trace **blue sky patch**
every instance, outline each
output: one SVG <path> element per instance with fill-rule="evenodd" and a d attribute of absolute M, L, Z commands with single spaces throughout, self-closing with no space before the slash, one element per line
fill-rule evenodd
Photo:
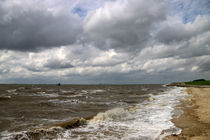
<path fill-rule="evenodd" d="M 84 18 L 87 14 L 87 10 L 86 9 L 78 8 L 80 7 L 76 7 L 72 10 L 73 12 L 74 13 L 75 13 L 79 15 L 80 17 Z"/>
<path fill-rule="evenodd" d="M 183 20 L 183 23 L 193 22 L 198 15 L 203 15 L 210 14 L 210 1 L 208 0 L 180 0 L 176 1 L 169 1 L 169 4 L 172 6 L 173 10 L 170 14 L 171 15 L 175 15 L 177 14 L 181 16 Z"/>

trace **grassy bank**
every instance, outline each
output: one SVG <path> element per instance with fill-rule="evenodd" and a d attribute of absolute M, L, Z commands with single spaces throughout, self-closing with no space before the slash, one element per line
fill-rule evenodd
<path fill-rule="evenodd" d="M 210 80 L 205 80 L 207 81 L 195 81 L 185 82 L 186 85 L 210 85 Z"/>

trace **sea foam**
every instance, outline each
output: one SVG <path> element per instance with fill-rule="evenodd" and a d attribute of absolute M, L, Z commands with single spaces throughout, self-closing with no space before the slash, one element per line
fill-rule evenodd
<path fill-rule="evenodd" d="M 73 129 L 58 129 L 49 130 L 45 129 L 39 132 L 41 136 L 44 135 L 43 138 L 49 138 L 50 135 L 57 139 L 102 139 L 111 140 L 120 139 L 124 140 L 131 139 L 152 140 L 161 139 L 166 136 L 172 134 L 179 134 L 181 131 L 181 129 L 176 127 L 171 121 L 172 117 L 180 115 L 183 111 L 178 111 L 174 109 L 179 104 L 181 99 L 183 99 L 189 95 L 184 93 L 185 88 L 178 87 L 174 87 L 158 94 L 150 94 L 149 98 L 143 102 L 135 105 L 124 107 L 126 106 L 114 108 L 97 114 L 89 119 L 85 120 L 85 125 L 78 126 Z M 25 139 L 30 138 L 29 134 L 32 134 L 29 132 L 23 132 L 16 135 Z M 7 133 L 5 133 L 1 136 L 8 136 L 12 137 L 14 134 L 10 135 Z M 46 132 L 47 136 L 44 136 Z"/>
<path fill-rule="evenodd" d="M 85 139 L 141 139 L 150 140 L 161 139 L 166 136 L 172 134 L 179 134 L 182 130 L 178 128 L 170 121 L 175 112 L 174 113 L 174 108 L 179 104 L 181 99 L 185 98 L 187 96 L 184 92 L 185 88 L 176 87 L 156 95 L 151 95 L 148 100 L 147 100 L 142 103 L 132 107 L 126 108 L 116 108 L 109 110 L 105 112 L 98 113 L 93 119 L 89 120 L 87 125 L 85 126 L 63 132 L 62 138 Z"/>

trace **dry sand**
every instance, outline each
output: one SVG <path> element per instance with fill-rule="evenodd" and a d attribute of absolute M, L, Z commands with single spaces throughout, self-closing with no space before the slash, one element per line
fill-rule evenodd
<path fill-rule="evenodd" d="M 210 140 L 210 87 L 206 88 L 192 87 L 188 87 L 186 91 L 188 91 L 186 92 L 192 96 L 184 100 L 180 106 L 184 112 L 185 113 L 178 118 L 172 120 L 173 123 L 178 127 L 182 129 L 182 133 L 178 135 L 172 135 L 164 138 L 164 140 Z"/>

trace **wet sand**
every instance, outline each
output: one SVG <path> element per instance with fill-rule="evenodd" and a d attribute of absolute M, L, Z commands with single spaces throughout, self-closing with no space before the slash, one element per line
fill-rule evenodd
<path fill-rule="evenodd" d="M 178 135 L 172 135 L 164 138 L 164 140 L 210 140 L 210 87 L 188 87 L 186 91 L 189 95 L 192 95 L 190 97 L 184 100 L 183 100 L 181 105 L 176 108 L 178 109 L 182 109 L 185 113 L 178 118 L 173 119 L 172 122 L 178 127 L 182 129 L 182 133 Z"/>

